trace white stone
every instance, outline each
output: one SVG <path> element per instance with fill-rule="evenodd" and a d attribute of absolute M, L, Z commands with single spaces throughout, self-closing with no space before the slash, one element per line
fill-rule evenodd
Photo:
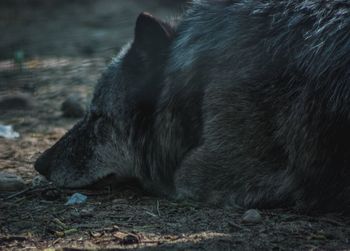
<path fill-rule="evenodd" d="M 254 209 L 249 209 L 251 210 L 246 211 L 243 216 L 242 219 L 243 222 L 248 223 L 261 223 L 263 219 L 259 211 Z"/>

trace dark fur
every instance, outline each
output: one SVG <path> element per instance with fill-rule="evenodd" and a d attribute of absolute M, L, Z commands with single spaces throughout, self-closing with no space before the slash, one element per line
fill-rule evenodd
<path fill-rule="evenodd" d="M 106 139 L 117 146 L 111 159 L 101 159 L 99 168 L 113 161 L 115 165 L 113 171 L 103 172 L 89 179 L 96 180 L 111 172 L 119 177 L 130 176 L 139 178 L 145 189 L 156 193 L 178 198 L 190 198 L 211 203 L 263 208 L 294 206 L 306 210 L 349 211 L 350 201 L 350 5 L 347 0 L 280 0 L 209 0 L 194 2 L 176 28 L 166 27 L 170 41 L 161 41 L 157 36 L 150 38 L 165 46 L 159 51 L 152 51 L 146 46 L 151 62 L 151 77 L 144 72 L 137 74 L 133 72 L 143 69 L 136 63 L 131 72 L 120 66 L 115 69 L 113 64 L 107 72 L 107 78 L 123 78 L 128 85 L 122 88 L 105 77 L 97 88 L 91 111 L 97 107 L 104 119 L 108 117 L 112 125 Z M 50 169 L 55 170 L 65 158 L 57 156 L 66 150 L 49 150 L 42 158 L 55 160 Z M 57 144 L 76 148 L 74 141 L 67 136 Z M 69 168 L 56 172 L 75 173 L 76 164 Z M 128 63 L 128 57 L 133 54 L 131 48 L 122 60 Z M 71 163 L 78 163 L 82 159 L 74 156 Z M 96 144 L 89 142 L 88 146 L 94 148 Z M 69 134 L 76 136 L 74 128 Z M 134 44 L 139 40 L 136 34 Z M 84 129 L 83 135 L 90 134 Z M 133 58 L 130 62 L 140 62 Z M 57 181 L 50 173 L 50 178 Z"/>

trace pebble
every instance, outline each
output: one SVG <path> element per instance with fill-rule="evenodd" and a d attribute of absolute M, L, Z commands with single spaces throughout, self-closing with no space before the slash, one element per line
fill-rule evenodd
<path fill-rule="evenodd" d="M 63 112 L 63 116 L 65 117 L 72 118 L 80 118 L 84 116 L 85 112 L 85 110 L 83 106 L 82 105 L 82 100 L 81 96 L 77 94 L 73 94 L 73 95 L 68 96 L 64 102 L 62 103 L 61 110 Z"/>
<path fill-rule="evenodd" d="M 25 185 L 26 185 L 22 178 L 16 175 L 4 172 L 0 172 L 0 191 L 16 191 L 24 189 Z"/>
<path fill-rule="evenodd" d="M 0 137 L 2 137 L 6 139 L 15 139 L 19 137 L 21 135 L 18 132 L 14 131 L 13 127 L 10 125 L 6 125 L 0 124 Z"/>
<path fill-rule="evenodd" d="M 94 208 L 85 208 L 87 209 L 82 209 L 80 212 L 81 217 L 93 217 L 94 215 Z"/>
<path fill-rule="evenodd" d="M 41 175 L 39 175 L 35 176 L 32 180 L 32 185 L 33 187 L 37 187 L 44 186 L 49 184 L 49 182 L 45 177 Z"/>
<path fill-rule="evenodd" d="M 76 218 L 89 218 L 94 216 L 94 214 L 95 208 L 84 208 L 80 210 L 79 210 L 75 208 L 75 210 L 71 212 L 71 215 Z"/>
<path fill-rule="evenodd" d="M 4 111 L 13 110 L 28 110 L 32 108 L 33 108 L 34 104 L 33 98 L 29 94 L 21 93 L 16 93 L 18 94 L 5 95 L 1 97 L 0 98 L 0 110 Z"/>
<path fill-rule="evenodd" d="M 246 211 L 243 216 L 242 218 L 242 222 L 247 223 L 252 223 L 256 224 L 257 223 L 261 223 L 263 219 L 259 211 L 254 209 L 249 209 L 251 210 Z"/>
<path fill-rule="evenodd" d="M 140 239 L 137 235 L 129 234 L 125 236 L 120 242 L 120 244 L 125 245 L 131 245 L 140 243 Z"/>
<path fill-rule="evenodd" d="M 69 197 L 65 205 L 75 205 L 85 203 L 88 197 L 87 196 L 80 193 L 75 193 L 70 197 Z"/>

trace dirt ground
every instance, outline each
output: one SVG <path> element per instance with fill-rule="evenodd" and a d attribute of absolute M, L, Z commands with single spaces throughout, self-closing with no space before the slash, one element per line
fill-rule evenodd
<path fill-rule="evenodd" d="M 44 250 L 100 249 L 175 250 L 350 250 L 350 219 L 339 215 L 306 216 L 288 210 L 276 210 L 262 211 L 262 222 L 255 224 L 246 224 L 241 221 L 243 212 L 229 208 L 219 209 L 191 203 L 180 203 L 149 197 L 129 188 L 113 191 L 107 189 L 96 191 L 79 191 L 88 196 L 87 202 L 80 205 L 66 206 L 67 197 L 78 191 L 60 190 L 50 185 L 31 187 L 32 179 L 37 175 L 33 168 L 33 163 L 39 154 L 63 135 L 77 120 L 64 118 L 60 109 L 63 100 L 72 94 L 78 94 L 83 98 L 82 102 L 87 105 L 98 77 L 111 58 L 132 35 L 134 21 L 140 11 L 146 10 L 160 17 L 175 15 L 181 11 L 181 5 L 175 1 L 108 0 L 93 1 L 89 0 L 1 0 L 0 5 L 0 96 L 16 93 L 24 93 L 32 97 L 33 106 L 24 111 L 0 111 L 0 124 L 10 124 L 21 134 L 19 139 L 11 140 L 0 138 L 0 170 L 19 175 L 28 183 L 27 188 L 18 194 L 11 192 L 0 192 L 0 250 Z"/>

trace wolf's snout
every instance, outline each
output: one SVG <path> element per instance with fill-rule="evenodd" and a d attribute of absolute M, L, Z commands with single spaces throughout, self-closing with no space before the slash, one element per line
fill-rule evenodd
<path fill-rule="evenodd" d="M 35 170 L 39 172 L 41 175 L 46 176 L 47 176 L 49 172 L 50 162 L 51 162 L 47 157 L 45 154 L 42 154 L 36 161 L 34 165 Z"/>

